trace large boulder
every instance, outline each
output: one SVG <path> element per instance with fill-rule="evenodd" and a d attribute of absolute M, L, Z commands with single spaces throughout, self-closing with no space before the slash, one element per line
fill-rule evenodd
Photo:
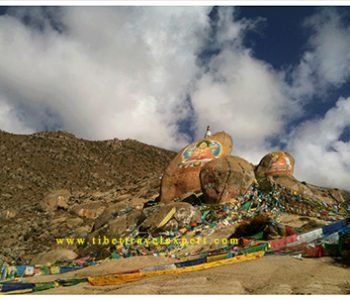
<path fill-rule="evenodd" d="M 200 180 L 203 193 L 207 203 L 216 204 L 227 202 L 235 201 L 236 198 L 245 194 L 245 193 L 252 183 L 256 181 L 254 171 L 253 165 L 244 159 L 237 156 L 226 156 L 226 157 L 215 160 L 208 163 L 203 167 L 200 173 Z"/>
<path fill-rule="evenodd" d="M 295 160 L 289 153 L 282 151 L 275 151 L 264 156 L 256 168 L 255 171 L 257 177 L 283 175 L 292 176 L 294 171 Z"/>
<path fill-rule="evenodd" d="M 200 171 L 203 165 L 212 160 L 224 157 L 232 152 L 233 142 L 231 136 L 224 132 L 220 132 L 210 136 L 196 141 L 181 150 L 177 155 L 170 163 L 166 169 L 162 178 L 160 196 L 162 202 L 167 203 L 191 193 L 199 192 L 201 190 L 199 176 Z"/>

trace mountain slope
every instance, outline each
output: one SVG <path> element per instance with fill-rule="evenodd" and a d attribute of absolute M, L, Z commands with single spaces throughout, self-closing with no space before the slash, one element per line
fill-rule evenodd
<path fill-rule="evenodd" d="M 72 135 L 62 132 L 48 132 L 29 135 L 15 135 L 0 131 L 0 184 L 1 188 L 0 203 L 4 208 L 10 203 L 41 201 L 42 196 L 50 190 L 63 189 L 74 191 L 80 190 L 91 191 L 106 191 L 112 189 L 120 189 L 141 179 L 161 176 L 163 170 L 174 155 L 172 152 L 131 140 L 88 141 L 76 138 Z"/>
<path fill-rule="evenodd" d="M 64 132 L 47 132 L 28 135 L 17 135 L 0 131 L 0 240 L 2 241 L 0 249 L 0 260 L 23 262 L 28 262 L 32 255 L 50 249 L 57 237 L 70 235 L 76 227 L 88 231 L 93 221 L 88 218 L 79 219 L 74 208 L 80 205 L 91 204 L 108 206 L 123 199 L 131 199 L 139 197 L 146 199 L 152 199 L 159 191 L 160 177 L 170 160 L 174 157 L 175 153 L 132 140 L 123 140 L 91 141 L 79 139 L 72 135 Z M 66 189 L 71 195 L 68 200 L 68 208 L 64 210 L 57 210 L 51 213 L 43 210 L 40 204 L 48 192 Z"/>

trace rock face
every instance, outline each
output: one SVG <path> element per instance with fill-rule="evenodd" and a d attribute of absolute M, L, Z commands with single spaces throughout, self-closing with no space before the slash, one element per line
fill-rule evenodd
<path fill-rule="evenodd" d="M 295 160 L 289 153 L 282 151 L 276 151 L 271 153 L 270 153 L 263 157 L 260 162 L 255 171 L 257 177 L 268 176 L 283 175 L 292 176 L 294 171 Z"/>
<path fill-rule="evenodd" d="M 207 203 L 217 204 L 227 202 L 234 201 L 235 198 L 244 194 L 250 186 L 255 180 L 254 170 L 252 165 L 247 161 L 237 156 L 226 156 L 226 157 L 215 160 L 208 163 L 203 167 L 200 173 L 200 180 L 202 189 Z"/>
<path fill-rule="evenodd" d="M 195 192 L 199 192 L 201 188 L 200 185 L 199 174 L 203 165 L 212 160 L 224 157 L 230 154 L 232 150 L 233 142 L 231 136 L 224 132 L 220 132 L 213 135 L 194 142 L 181 150 L 168 166 L 162 178 L 160 196 L 161 194 L 161 202 L 168 203 L 177 198 L 182 197 L 189 193 Z"/>
<path fill-rule="evenodd" d="M 56 191 L 50 192 L 50 193 L 46 195 L 42 201 L 41 200 L 40 207 L 44 210 L 50 212 L 52 212 L 60 208 L 65 209 L 69 208 L 67 202 L 71 195 L 71 193 L 67 190 L 58 190 Z"/>

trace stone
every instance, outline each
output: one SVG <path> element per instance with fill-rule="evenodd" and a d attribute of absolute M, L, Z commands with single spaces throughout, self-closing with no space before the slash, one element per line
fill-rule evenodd
<path fill-rule="evenodd" d="M 88 232 L 89 234 L 91 230 L 90 226 L 82 226 L 75 229 L 75 235 L 78 237 L 83 237 L 88 235 Z"/>
<path fill-rule="evenodd" d="M 145 218 L 142 212 L 142 210 L 133 210 L 131 212 L 116 218 L 116 219 L 110 222 L 106 231 L 106 235 L 115 238 L 119 237 L 123 237 L 127 235 L 135 229 L 144 219 Z"/>
<path fill-rule="evenodd" d="M 67 200 L 71 197 L 71 193 L 67 190 L 57 190 L 47 194 L 44 198 L 39 204 L 41 208 L 45 211 L 52 212 L 56 211 L 58 209 L 68 209 L 68 205 Z"/>
<path fill-rule="evenodd" d="M 84 221 L 80 218 L 70 218 L 72 219 L 67 219 L 66 224 L 69 229 L 77 228 L 78 226 L 83 224 Z"/>
<path fill-rule="evenodd" d="M 266 193 L 272 192 L 275 187 L 275 183 L 272 178 L 273 177 L 267 176 L 262 176 L 257 178 L 258 185 L 260 190 Z"/>
<path fill-rule="evenodd" d="M 145 214 L 146 218 L 147 218 L 153 214 L 158 213 L 160 210 L 161 206 L 159 205 L 155 206 L 151 206 L 143 209 L 143 213 Z"/>
<path fill-rule="evenodd" d="M 161 202 L 168 203 L 187 194 L 192 193 L 200 192 L 201 188 L 200 184 L 199 175 L 202 166 L 212 160 L 224 157 L 232 152 L 233 142 L 231 136 L 224 132 L 220 132 L 211 136 L 198 140 L 183 148 L 171 162 L 166 169 L 162 178 L 161 185 L 160 196 Z"/>
<path fill-rule="evenodd" d="M 90 219 L 95 219 L 101 215 L 104 211 L 106 207 L 105 206 L 103 203 L 99 202 L 89 202 L 91 203 L 87 203 L 79 205 L 73 207 L 72 211 L 78 215 L 80 217 Z"/>
<path fill-rule="evenodd" d="M 295 194 L 301 194 L 305 196 L 309 196 L 312 197 L 314 196 L 314 192 L 309 188 L 307 184 L 302 183 L 292 176 L 288 175 L 276 175 L 272 177 L 270 177 L 270 179 L 273 183 L 278 185 L 286 189 Z"/>
<path fill-rule="evenodd" d="M 179 224 L 177 220 L 176 219 L 172 219 L 164 226 L 164 230 L 166 231 L 170 231 L 174 232 L 180 228 L 182 227 L 180 226 L 179 228 Z"/>
<path fill-rule="evenodd" d="M 117 202 L 119 202 L 132 199 L 133 197 L 133 195 L 128 193 L 129 194 L 124 194 L 119 196 L 114 200 Z"/>
<path fill-rule="evenodd" d="M 57 197 L 57 209 L 61 208 L 66 210 L 68 207 L 67 200 L 68 199 L 64 196 L 61 195 Z"/>
<path fill-rule="evenodd" d="M 257 178 L 259 189 L 267 193 L 272 191 L 277 188 L 281 188 L 291 194 L 299 195 L 307 199 L 311 199 L 319 201 L 321 203 L 332 205 L 344 205 L 344 198 L 342 198 L 341 191 L 337 191 L 333 189 L 319 187 L 309 184 L 305 182 L 301 182 L 291 175 L 281 174 L 277 174 L 273 176 L 259 177 Z"/>
<path fill-rule="evenodd" d="M 342 191 L 340 191 L 336 189 L 329 189 L 329 193 L 332 198 L 337 202 L 340 203 L 345 202 L 345 201 Z"/>
<path fill-rule="evenodd" d="M 195 222 L 199 222 L 201 217 L 200 211 L 196 209 L 191 205 L 187 205 L 187 203 L 183 203 L 183 204 L 175 206 L 176 207 L 176 211 L 174 215 L 174 218 L 177 222 L 180 228 L 187 226 Z"/>
<path fill-rule="evenodd" d="M 124 201 L 124 202 L 117 203 L 106 208 L 103 212 L 95 221 L 94 226 L 94 230 L 98 229 L 100 228 L 119 215 L 123 214 L 123 210 L 125 210 L 129 209 L 129 205 L 128 201 Z"/>
<path fill-rule="evenodd" d="M 16 217 L 17 214 L 15 210 L 11 209 L 7 209 L 5 210 L 0 212 L 0 219 L 8 220 L 13 218 Z"/>
<path fill-rule="evenodd" d="M 217 204 L 235 201 L 236 198 L 244 195 L 252 183 L 256 181 L 253 166 L 247 161 L 237 156 L 227 156 L 225 157 L 214 160 L 206 164 L 202 169 L 200 173 L 200 180 L 205 202 L 211 204 Z"/>
<path fill-rule="evenodd" d="M 55 219 L 50 219 L 51 226 L 52 225 L 57 226 L 58 224 L 65 223 L 67 221 L 67 217 L 65 216 L 61 216 L 63 217 L 59 217 Z"/>
<path fill-rule="evenodd" d="M 162 206 L 156 211 L 148 216 L 142 224 L 142 229 L 147 230 L 153 230 L 157 229 L 159 225 L 174 207 L 175 208 L 175 212 L 171 219 L 164 225 L 164 230 L 168 230 L 176 227 L 181 228 L 191 224 L 194 222 L 199 222 L 201 217 L 200 211 L 188 203 L 180 202 L 176 202 L 168 204 Z"/>
<path fill-rule="evenodd" d="M 78 213 L 79 216 L 83 218 L 91 219 L 95 219 L 99 216 L 98 215 L 95 210 L 87 208 L 82 208 Z"/>
<path fill-rule="evenodd" d="M 42 265 L 49 264 L 53 264 L 58 261 L 71 261 L 77 258 L 78 255 L 73 251 L 69 249 L 68 249 L 60 248 L 62 249 L 57 249 L 46 252 L 39 254 L 32 259 L 31 263 L 35 265 L 35 264 Z"/>
<path fill-rule="evenodd" d="M 306 198 L 313 199 L 317 199 L 321 203 L 326 203 L 331 205 L 335 204 L 339 204 L 343 202 L 341 198 L 336 198 L 336 196 L 332 189 L 319 187 L 309 184 L 305 182 L 301 182 L 292 176 L 286 175 L 276 175 L 269 177 L 273 184 L 282 187 L 291 193 L 297 195 L 301 195 Z"/>
<path fill-rule="evenodd" d="M 129 201 L 130 207 L 136 208 L 137 209 L 141 209 L 143 208 L 145 203 L 149 201 L 143 198 L 134 198 Z"/>
<path fill-rule="evenodd" d="M 256 177 L 266 176 L 285 175 L 292 176 L 294 171 L 295 160 L 289 153 L 282 151 L 275 151 L 264 156 L 259 163 L 255 170 Z"/>

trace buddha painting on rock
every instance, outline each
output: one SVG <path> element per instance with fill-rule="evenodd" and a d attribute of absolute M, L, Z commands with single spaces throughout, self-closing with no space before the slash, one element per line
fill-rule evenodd
<path fill-rule="evenodd" d="M 202 140 L 194 144 L 189 145 L 183 152 L 182 157 L 182 163 L 178 166 L 182 168 L 185 167 L 195 167 L 203 165 L 206 162 L 216 158 L 220 155 L 222 147 L 220 143 L 215 141 L 209 140 Z"/>
<path fill-rule="evenodd" d="M 292 172 L 292 165 L 288 156 L 284 155 L 283 154 L 283 153 L 276 152 L 272 157 L 272 159 L 269 163 L 269 170 L 268 175 L 272 175 L 282 173 L 288 173 Z"/>

